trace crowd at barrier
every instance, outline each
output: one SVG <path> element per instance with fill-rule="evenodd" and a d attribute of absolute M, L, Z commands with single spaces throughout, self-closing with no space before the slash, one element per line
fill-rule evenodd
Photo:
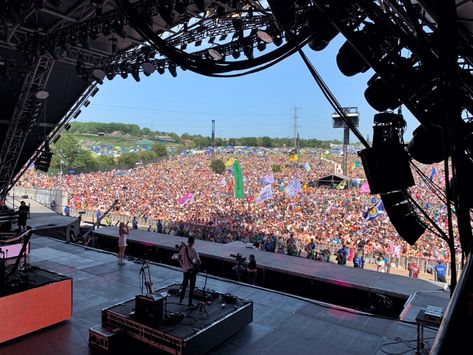
<path fill-rule="evenodd" d="M 245 199 L 235 199 L 233 177 L 229 171 L 222 175 L 214 173 L 210 168 L 210 161 L 219 156 L 207 155 L 176 157 L 132 169 L 51 177 L 29 170 L 19 182 L 19 187 L 67 190 L 69 198 L 68 207 L 71 214 L 83 209 L 95 222 L 97 213 L 102 214 L 118 199 L 118 205 L 100 223 L 114 225 L 119 221 L 131 222 L 134 218 L 141 229 L 156 230 L 156 222 L 161 219 L 165 231 L 172 229 L 171 234 L 189 234 L 205 239 L 223 243 L 238 240 L 263 245 L 266 238 L 274 238 L 274 251 L 294 255 L 302 254 L 311 239 L 333 252 L 334 246 L 344 245 L 355 250 L 365 250 L 366 261 L 370 262 L 370 255 L 395 255 L 399 265 L 404 267 L 408 259 L 419 258 L 418 264 L 427 271 L 431 262 L 423 260 L 449 260 L 449 251 L 445 242 L 428 229 L 412 248 L 399 237 L 384 213 L 371 220 L 366 220 L 362 215 L 380 200 L 358 188 L 346 189 L 339 186 L 319 187 L 310 183 L 322 177 L 333 173 L 336 157 L 307 154 L 300 155 L 298 161 L 289 161 L 286 154 L 248 154 L 238 156 L 220 156 L 225 161 L 233 157 L 238 159 L 242 168 Z M 446 209 L 427 188 L 425 180 L 417 179 L 417 185 L 410 189 L 413 196 L 427 211 L 442 229 L 446 230 Z M 273 174 L 272 197 L 260 203 L 256 201 L 262 187 L 261 181 L 263 176 L 270 175 L 275 164 L 283 169 Z M 364 180 L 364 173 L 357 155 L 350 155 L 348 175 L 353 178 Z M 288 194 L 287 187 L 295 178 L 301 183 L 301 191 L 292 197 Z M 431 176 L 443 189 L 442 172 L 439 166 L 436 176 Z M 423 171 L 430 176 L 432 167 L 424 166 Z M 184 195 L 192 197 L 182 203 Z M 461 251 L 456 243 L 456 253 Z"/>

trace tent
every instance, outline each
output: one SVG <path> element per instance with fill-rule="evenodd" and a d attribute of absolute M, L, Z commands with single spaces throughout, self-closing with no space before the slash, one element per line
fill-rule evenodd
<path fill-rule="evenodd" d="M 347 188 L 351 188 L 351 181 L 349 177 L 343 175 L 337 174 L 333 174 L 326 176 L 322 177 L 317 180 L 317 185 L 320 186 L 336 187 L 344 181 L 346 181 L 346 184 Z"/>

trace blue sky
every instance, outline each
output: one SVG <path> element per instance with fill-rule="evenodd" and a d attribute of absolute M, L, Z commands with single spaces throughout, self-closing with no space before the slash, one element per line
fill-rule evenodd
<path fill-rule="evenodd" d="M 137 82 L 130 76 L 125 80 L 118 76 L 111 81 L 106 80 L 88 108 L 84 108 L 77 121 L 84 122 L 88 121 L 133 123 L 155 130 L 171 132 L 210 135 L 212 118 L 216 121 L 216 135 L 223 138 L 250 136 L 289 137 L 293 135 L 293 125 L 294 107 L 298 107 L 299 134 L 303 138 L 332 139 L 343 139 L 342 130 L 332 128 L 331 114 L 333 110 L 320 91 L 298 54 L 261 72 L 237 78 L 209 78 L 187 71 L 178 70 L 178 76 L 174 79 L 167 71 L 163 76 L 155 72 L 149 77 L 141 76 L 141 81 Z M 346 77 L 338 70 L 335 57 L 344 39 L 339 36 L 322 52 L 315 52 L 306 46 L 304 50 L 342 106 L 358 106 L 360 114 L 360 130 L 364 137 L 372 135 L 373 116 L 376 112 L 366 102 L 363 95 L 368 80 L 374 72 L 370 71 L 351 77 Z M 409 141 L 412 131 L 419 125 L 405 107 L 403 111 L 408 124 L 405 138 Z"/>

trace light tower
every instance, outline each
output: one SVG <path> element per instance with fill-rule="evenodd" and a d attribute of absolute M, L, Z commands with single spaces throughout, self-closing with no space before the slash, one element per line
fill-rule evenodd
<path fill-rule="evenodd" d="M 344 176 L 347 176 L 348 152 L 349 138 L 349 134 L 350 130 L 343 119 L 336 113 L 332 113 L 333 128 L 344 128 L 343 147 L 343 162 L 342 167 Z M 355 127 L 359 127 L 359 113 L 357 107 L 344 107 L 343 110 L 346 115 L 351 122 Z"/>

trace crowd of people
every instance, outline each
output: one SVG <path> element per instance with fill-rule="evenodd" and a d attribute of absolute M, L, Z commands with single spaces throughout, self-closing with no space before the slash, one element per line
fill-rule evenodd
<path fill-rule="evenodd" d="M 136 217 L 158 226 L 171 223 L 188 226 L 187 235 L 193 234 L 189 226 L 206 226 L 204 239 L 222 242 L 238 240 L 255 243 L 265 250 L 293 255 L 304 253 L 313 258 L 317 243 L 331 243 L 353 249 L 353 254 L 347 256 L 351 262 L 361 248 L 364 255 L 379 256 L 390 255 L 391 259 L 399 259 L 401 254 L 443 260 L 449 258 L 447 244 L 428 229 L 412 248 L 399 237 L 385 213 L 371 220 L 366 220 L 362 215 L 380 199 L 363 191 L 359 187 L 351 188 L 347 186 L 316 186 L 313 182 L 339 169 L 340 158 L 320 153 L 300 154 L 298 160 L 289 162 L 287 154 L 263 154 L 243 154 L 236 156 L 201 155 L 175 156 L 159 162 L 124 171 L 115 170 L 74 175 L 47 176 L 30 169 L 17 184 L 23 187 L 67 190 L 69 198 L 67 209 L 75 208 L 99 211 L 105 211 L 116 200 L 120 201 L 111 214 L 128 216 L 130 220 Z M 417 185 L 411 189 L 411 193 L 445 231 L 446 229 L 446 209 L 427 188 L 425 179 L 417 178 Z M 221 175 L 211 171 L 210 162 L 218 157 L 227 162 L 230 158 L 237 158 L 243 171 L 245 199 L 234 198 L 233 175 L 228 171 Z M 366 179 L 358 157 L 350 154 L 348 169 L 348 176 L 362 181 Z M 256 201 L 262 187 L 261 181 L 263 176 L 273 174 L 272 197 L 260 203 Z M 303 189 L 292 198 L 285 189 L 295 177 L 300 183 Z M 433 181 L 443 186 L 441 166 L 437 168 Z M 431 175 L 431 166 L 423 166 L 423 170 L 427 176 Z M 271 173 L 274 165 L 281 165 L 281 171 Z M 182 196 L 193 196 L 183 203 Z M 134 221 L 133 228 L 138 228 Z"/>

